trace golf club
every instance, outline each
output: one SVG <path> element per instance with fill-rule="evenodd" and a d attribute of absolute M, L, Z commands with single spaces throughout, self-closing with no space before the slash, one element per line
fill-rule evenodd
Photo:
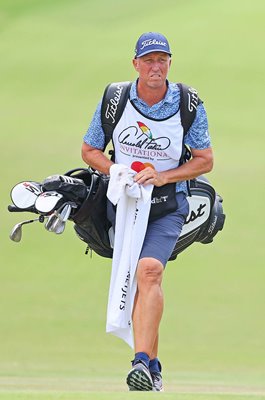
<path fill-rule="evenodd" d="M 42 216 L 39 217 L 35 219 L 23 221 L 22 222 L 15 225 L 11 232 L 9 236 L 12 241 L 16 242 L 20 242 L 22 237 L 22 227 L 23 225 L 32 223 L 38 221 L 42 223 L 44 221 L 44 217 Z"/>
<path fill-rule="evenodd" d="M 70 204 L 63 204 L 65 205 L 61 206 L 59 210 L 55 210 L 53 214 L 49 216 L 47 223 L 46 222 L 45 227 L 48 231 L 53 232 L 57 234 L 60 234 L 64 232 L 66 222 L 70 215 L 71 211 L 72 208 Z M 60 212 L 61 208 L 63 210 Z"/>
<path fill-rule="evenodd" d="M 42 214 L 49 214 L 57 208 L 59 208 L 61 205 L 63 201 L 63 195 L 55 191 L 48 191 L 40 194 L 37 198 L 35 202 L 35 207 L 38 212 Z"/>
<path fill-rule="evenodd" d="M 13 203 L 17 208 L 22 209 L 27 209 L 33 206 L 34 206 L 35 202 L 37 198 L 42 192 L 42 186 L 40 183 L 32 181 L 25 181 L 19 183 L 12 188 L 10 195 Z"/>

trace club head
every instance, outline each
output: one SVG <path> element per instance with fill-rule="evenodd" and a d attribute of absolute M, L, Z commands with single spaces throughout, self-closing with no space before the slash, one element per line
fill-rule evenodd
<path fill-rule="evenodd" d="M 63 208 L 61 212 L 55 211 L 48 219 L 47 223 L 45 224 L 45 228 L 49 231 L 58 234 L 64 233 L 63 232 L 65 228 L 66 222 L 70 214 L 71 210 L 71 206 L 67 203 Z"/>
<path fill-rule="evenodd" d="M 19 183 L 13 187 L 11 191 L 10 196 L 14 205 L 18 208 L 22 209 L 26 209 L 31 207 L 34 206 L 35 202 L 37 198 L 42 192 L 42 186 L 40 183 L 31 181 L 25 181 Z"/>
<path fill-rule="evenodd" d="M 53 213 L 49 218 L 46 224 L 45 223 L 45 227 L 49 232 L 53 232 L 56 234 L 60 234 L 64 231 L 66 223 L 60 219 L 56 213 Z"/>
<path fill-rule="evenodd" d="M 26 224 L 30 224 L 35 222 L 38 221 L 42 223 L 44 221 L 44 217 L 40 216 L 38 218 L 29 220 L 23 221 L 15 225 L 11 232 L 9 236 L 11 240 L 19 243 L 22 237 L 22 226 Z"/>
<path fill-rule="evenodd" d="M 62 234 L 64 232 L 66 224 L 66 222 L 64 222 L 59 219 L 57 219 L 57 220 L 54 224 L 53 228 L 53 232 L 56 234 Z"/>
<path fill-rule="evenodd" d="M 70 204 L 66 204 L 62 209 L 60 213 L 59 212 L 55 212 L 57 215 L 57 220 L 54 222 L 53 227 L 53 232 L 57 234 L 61 234 L 65 230 L 66 222 L 68 219 L 70 215 L 71 211 L 72 208 Z"/>
<path fill-rule="evenodd" d="M 9 236 L 12 241 L 16 242 L 20 242 L 22 237 L 22 226 L 19 222 L 19 224 L 16 224 L 12 230 Z"/>
<path fill-rule="evenodd" d="M 45 229 L 49 231 L 49 232 L 53 232 L 53 226 L 56 221 L 58 218 L 56 214 L 57 213 L 54 213 L 49 216 L 47 221 L 45 225 Z"/>
<path fill-rule="evenodd" d="M 63 222 L 67 221 L 70 215 L 72 208 L 70 204 L 66 204 L 63 208 L 59 215 L 59 217 Z"/>
<path fill-rule="evenodd" d="M 37 198 L 35 202 L 35 207 L 38 212 L 42 214 L 46 215 L 50 213 L 56 209 L 60 208 L 61 205 L 63 200 L 63 196 L 57 192 L 53 191 L 48 191 L 50 192 L 44 192 L 40 194 Z"/>

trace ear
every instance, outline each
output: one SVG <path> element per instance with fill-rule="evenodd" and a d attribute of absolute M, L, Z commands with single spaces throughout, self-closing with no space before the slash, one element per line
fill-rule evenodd
<path fill-rule="evenodd" d="M 135 60 L 135 57 L 132 61 L 134 67 L 137 72 L 139 68 L 138 64 L 139 64 L 137 57 Z"/>

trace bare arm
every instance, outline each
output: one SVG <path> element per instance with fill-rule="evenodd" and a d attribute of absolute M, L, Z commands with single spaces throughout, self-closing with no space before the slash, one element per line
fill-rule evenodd
<path fill-rule="evenodd" d="M 93 168 L 105 174 L 109 175 L 109 171 L 110 167 L 113 163 L 112 161 L 107 158 L 103 151 L 93 147 L 89 145 L 84 142 L 81 151 L 82 157 L 85 163 L 86 163 Z"/>
<path fill-rule="evenodd" d="M 213 166 L 213 153 L 211 148 L 201 150 L 191 149 L 192 159 L 188 162 L 184 164 L 177 168 L 161 172 L 158 172 L 153 169 L 149 167 L 141 171 L 135 176 L 135 180 L 140 184 L 153 184 L 156 186 L 161 186 L 165 184 L 175 182 L 188 180 L 196 177 L 200 175 L 211 171 Z"/>

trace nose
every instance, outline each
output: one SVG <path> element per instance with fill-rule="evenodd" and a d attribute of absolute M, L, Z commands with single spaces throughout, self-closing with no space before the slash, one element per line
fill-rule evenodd
<path fill-rule="evenodd" d="M 159 62 L 154 62 L 152 65 L 152 70 L 157 71 L 160 69 L 160 65 Z"/>

